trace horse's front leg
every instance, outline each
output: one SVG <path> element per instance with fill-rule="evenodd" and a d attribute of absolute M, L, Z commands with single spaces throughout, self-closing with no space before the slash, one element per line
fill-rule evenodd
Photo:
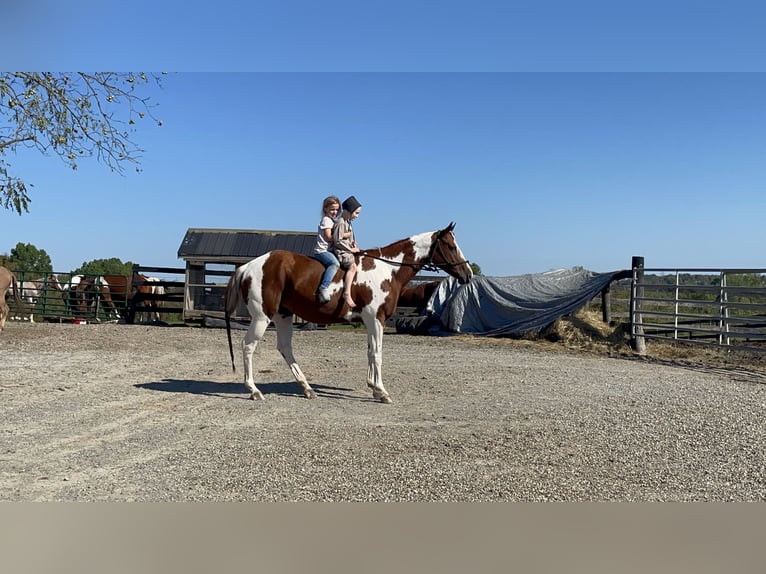
<path fill-rule="evenodd" d="M 309 384 L 304 374 L 297 363 L 293 353 L 292 344 L 292 334 L 293 330 L 292 323 L 292 315 L 284 316 L 277 314 L 273 319 L 277 333 L 277 348 L 280 353 L 289 367 L 295 379 L 302 387 L 306 398 L 312 399 L 316 398 L 316 394 Z"/>
<path fill-rule="evenodd" d="M 365 321 L 368 333 L 368 370 L 367 385 L 372 389 L 374 398 L 384 403 L 391 403 L 392 401 L 382 382 L 382 356 L 383 326 L 374 316 L 370 320 Z"/>

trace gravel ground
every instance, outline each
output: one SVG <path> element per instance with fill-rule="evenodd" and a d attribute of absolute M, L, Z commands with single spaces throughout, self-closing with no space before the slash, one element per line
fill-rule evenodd
<path fill-rule="evenodd" d="M 674 501 L 760 501 L 766 499 L 766 425 L 766 372 L 757 366 L 700 364 L 606 356 L 520 341 L 453 337 L 440 338 L 390 334 L 384 335 L 384 383 L 394 402 L 390 406 L 374 402 L 366 386 L 366 335 L 357 329 L 295 331 L 295 354 L 319 398 L 307 401 L 275 348 L 275 333 L 270 330 L 256 354 L 256 382 L 267 400 L 251 402 L 238 374 L 231 373 L 225 330 L 137 325 L 76 325 L 9 323 L 0 338 L 0 500 L 13 501 Z M 241 330 L 234 332 L 238 366 Z"/>

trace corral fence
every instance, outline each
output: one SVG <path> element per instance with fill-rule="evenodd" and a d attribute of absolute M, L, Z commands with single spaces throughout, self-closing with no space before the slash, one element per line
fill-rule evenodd
<path fill-rule="evenodd" d="M 14 272 L 19 282 L 20 294 L 25 309 L 18 309 L 12 297 L 8 301 L 11 311 L 11 317 L 15 319 L 30 319 L 39 321 L 58 322 L 97 322 L 116 321 L 120 318 L 106 305 L 100 297 L 95 297 L 92 304 L 82 308 L 75 293 L 75 287 L 79 284 L 80 274 L 54 272 L 41 276 L 39 272 L 30 272 L 22 270 Z M 127 297 L 121 298 L 116 295 L 110 299 L 118 309 L 124 310 L 127 306 Z M 97 287 L 101 284 L 98 276 L 89 276 L 94 278 Z"/>
<path fill-rule="evenodd" d="M 12 297 L 8 299 L 11 318 L 19 320 L 31 318 L 36 321 L 94 323 L 124 320 L 129 323 L 168 317 L 182 321 L 184 293 L 184 269 L 140 266 L 136 265 L 133 270 L 145 276 L 153 276 L 154 281 L 146 282 L 135 277 L 125 276 L 131 287 L 122 293 L 110 289 L 109 299 L 114 305 L 116 312 L 99 296 L 94 297 L 89 305 L 81 305 L 81 298 L 74 292 L 82 275 L 69 273 L 51 272 L 42 277 L 39 272 L 15 271 L 24 308 L 18 309 Z M 97 290 L 103 283 L 100 275 L 83 275 L 92 279 Z M 140 284 L 153 287 L 151 293 L 141 293 L 137 288 Z"/>
<path fill-rule="evenodd" d="M 129 322 L 158 319 L 177 321 L 183 321 L 185 289 L 185 268 L 180 268 L 145 266 L 135 264 L 133 268 L 133 293 L 130 299 L 127 318 Z M 151 290 L 138 290 L 138 286 L 151 287 Z M 150 279 L 145 281 L 138 278 L 137 274 Z"/>
<path fill-rule="evenodd" d="M 591 307 L 600 305 L 603 320 L 609 324 L 628 323 L 634 348 L 639 353 L 645 352 L 646 339 L 667 340 L 729 348 L 766 351 L 766 269 L 646 268 L 643 257 L 634 257 L 630 269 L 616 274 L 614 280 L 590 303 Z M 25 318 L 31 312 L 37 320 L 59 322 L 150 321 L 159 317 L 165 320 L 183 322 L 207 319 L 222 313 L 223 278 L 232 273 L 226 270 L 207 271 L 215 280 L 190 276 L 187 269 L 134 265 L 133 272 L 153 278 L 151 283 L 131 279 L 133 288 L 120 299 L 112 293 L 112 301 L 122 313 L 118 318 L 97 296 L 84 312 L 70 296 L 77 277 L 70 273 L 55 273 L 42 277 L 37 273 L 16 271 L 24 300 L 34 293 L 35 298 L 31 305 L 25 300 L 24 312 L 16 308 L 12 297 L 8 298 L 11 318 Z M 417 309 L 401 305 L 388 324 L 406 332 L 415 331 L 423 326 Z M 416 276 L 411 285 L 442 279 L 438 276 Z M 162 289 L 140 294 L 136 286 L 149 284 Z M 33 288 L 30 281 L 38 281 L 38 286 Z"/>
<path fill-rule="evenodd" d="M 738 268 L 645 268 L 643 257 L 634 257 L 629 277 L 612 283 L 602 295 L 602 308 L 607 322 L 617 319 L 629 322 L 632 342 L 635 350 L 640 353 L 645 352 L 646 339 L 666 340 L 736 349 L 766 351 L 766 269 Z"/>

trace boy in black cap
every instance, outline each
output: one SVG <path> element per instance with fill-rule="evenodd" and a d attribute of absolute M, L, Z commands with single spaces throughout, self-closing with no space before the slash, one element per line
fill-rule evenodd
<path fill-rule="evenodd" d="M 351 286 L 357 270 L 354 253 L 359 251 L 355 239 L 351 222 L 357 218 L 361 210 L 361 205 L 353 195 L 347 198 L 342 204 L 343 211 L 341 216 L 334 224 L 332 233 L 333 237 L 333 249 L 340 263 L 341 268 L 346 270 L 343 298 L 351 309 L 356 306 L 351 296 Z"/>

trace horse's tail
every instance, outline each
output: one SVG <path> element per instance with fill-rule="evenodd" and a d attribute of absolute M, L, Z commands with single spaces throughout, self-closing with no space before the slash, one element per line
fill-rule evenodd
<path fill-rule="evenodd" d="M 13 273 L 11 273 L 11 285 L 15 303 L 18 309 L 21 316 L 28 315 L 23 304 L 21 297 L 17 279 Z"/>
<path fill-rule="evenodd" d="M 230 277 L 225 290 L 223 300 L 225 321 L 231 361 L 233 372 L 236 372 L 231 332 L 231 316 L 236 310 L 240 301 L 238 283 L 239 285 L 238 268 Z"/>

